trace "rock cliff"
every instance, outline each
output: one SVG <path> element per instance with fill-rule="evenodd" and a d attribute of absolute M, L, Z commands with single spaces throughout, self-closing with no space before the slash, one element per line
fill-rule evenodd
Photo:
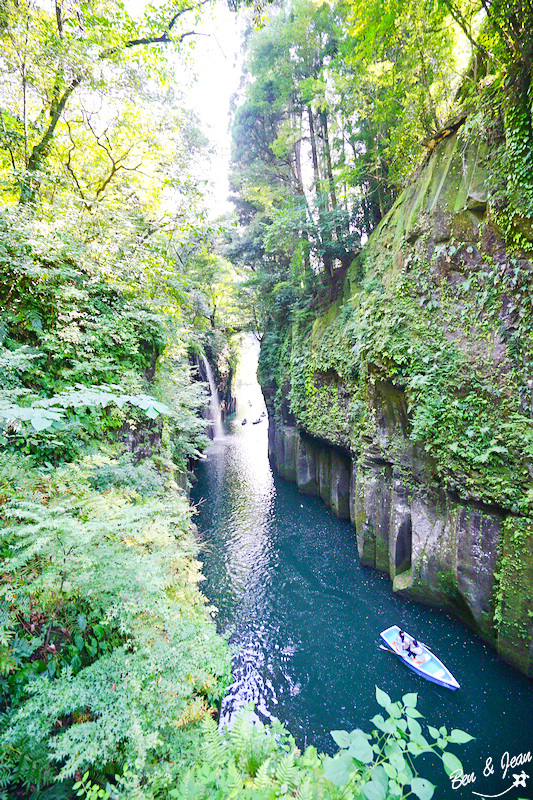
<path fill-rule="evenodd" d="M 437 146 L 342 279 L 336 300 L 317 310 L 295 317 L 285 331 L 267 331 L 263 339 L 259 375 L 270 411 L 270 453 L 277 471 L 307 493 L 319 495 L 341 517 L 350 518 L 355 527 L 361 562 L 389 573 L 396 592 L 455 612 L 520 670 L 533 677 L 533 526 L 532 521 L 533 433 L 532 226 L 525 220 L 512 220 L 516 234 L 512 251 L 504 242 L 499 208 L 492 206 L 486 190 L 490 156 L 485 146 L 464 135 L 460 129 Z"/>

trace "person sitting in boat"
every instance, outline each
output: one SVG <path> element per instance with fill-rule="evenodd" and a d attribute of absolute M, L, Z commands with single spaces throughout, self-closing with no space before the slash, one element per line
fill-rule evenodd
<path fill-rule="evenodd" d="M 415 658 L 419 655 L 422 655 L 423 651 L 422 647 L 417 640 L 413 638 L 413 640 L 409 648 L 409 655 Z"/>
<path fill-rule="evenodd" d="M 398 637 L 398 644 L 400 651 L 408 651 L 410 647 L 410 643 L 404 631 L 399 630 Z"/>

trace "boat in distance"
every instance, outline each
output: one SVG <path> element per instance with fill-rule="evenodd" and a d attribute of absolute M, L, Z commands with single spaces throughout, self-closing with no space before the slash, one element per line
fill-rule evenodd
<path fill-rule="evenodd" d="M 453 690 L 459 689 L 460 685 L 449 670 L 435 654 L 422 642 L 418 642 L 419 648 L 423 651 L 414 655 L 407 650 L 401 650 L 400 629 L 396 624 L 379 633 L 381 637 L 388 646 L 391 652 L 398 656 L 411 670 L 430 681 Z M 411 646 L 415 638 L 404 631 L 405 638 Z"/>

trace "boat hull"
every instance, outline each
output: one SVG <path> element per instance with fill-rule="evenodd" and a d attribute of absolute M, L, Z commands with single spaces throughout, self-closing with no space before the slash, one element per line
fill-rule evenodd
<path fill-rule="evenodd" d="M 452 690 L 460 689 L 460 685 L 449 670 L 437 656 L 423 643 L 418 643 L 422 646 L 423 652 L 420 656 L 413 657 L 404 652 L 400 651 L 397 643 L 398 635 L 400 628 L 394 625 L 379 634 L 390 649 L 406 666 L 417 674 L 429 681 L 436 684 Z M 412 641 L 413 637 L 406 633 L 408 639 Z"/>

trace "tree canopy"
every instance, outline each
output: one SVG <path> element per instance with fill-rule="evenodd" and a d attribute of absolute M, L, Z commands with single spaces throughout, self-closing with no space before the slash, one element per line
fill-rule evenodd
<path fill-rule="evenodd" d="M 242 229 L 228 250 L 255 274 L 251 280 L 274 294 L 265 305 L 267 320 L 278 293 L 293 303 L 316 292 L 323 279 L 334 291 L 335 275 L 347 267 L 373 229 L 385 215 L 438 139 L 457 129 L 469 116 L 471 135 L 501 142 L 500 156 L 492 172 L 491 193 L 499 198 L 493 206 L 507 209 L 501 221 L 510 230 L 513 213 L 531 216 L 532 135 L 530 94 L 532 13 L 530 5 L 446 0 L 401 3 L 358 0 L 317 4 L 304 0 L 269 9 L 270 19 L 261 30 L 248 33 L 243 86 L 233 110 L 232 188 Z"/>

